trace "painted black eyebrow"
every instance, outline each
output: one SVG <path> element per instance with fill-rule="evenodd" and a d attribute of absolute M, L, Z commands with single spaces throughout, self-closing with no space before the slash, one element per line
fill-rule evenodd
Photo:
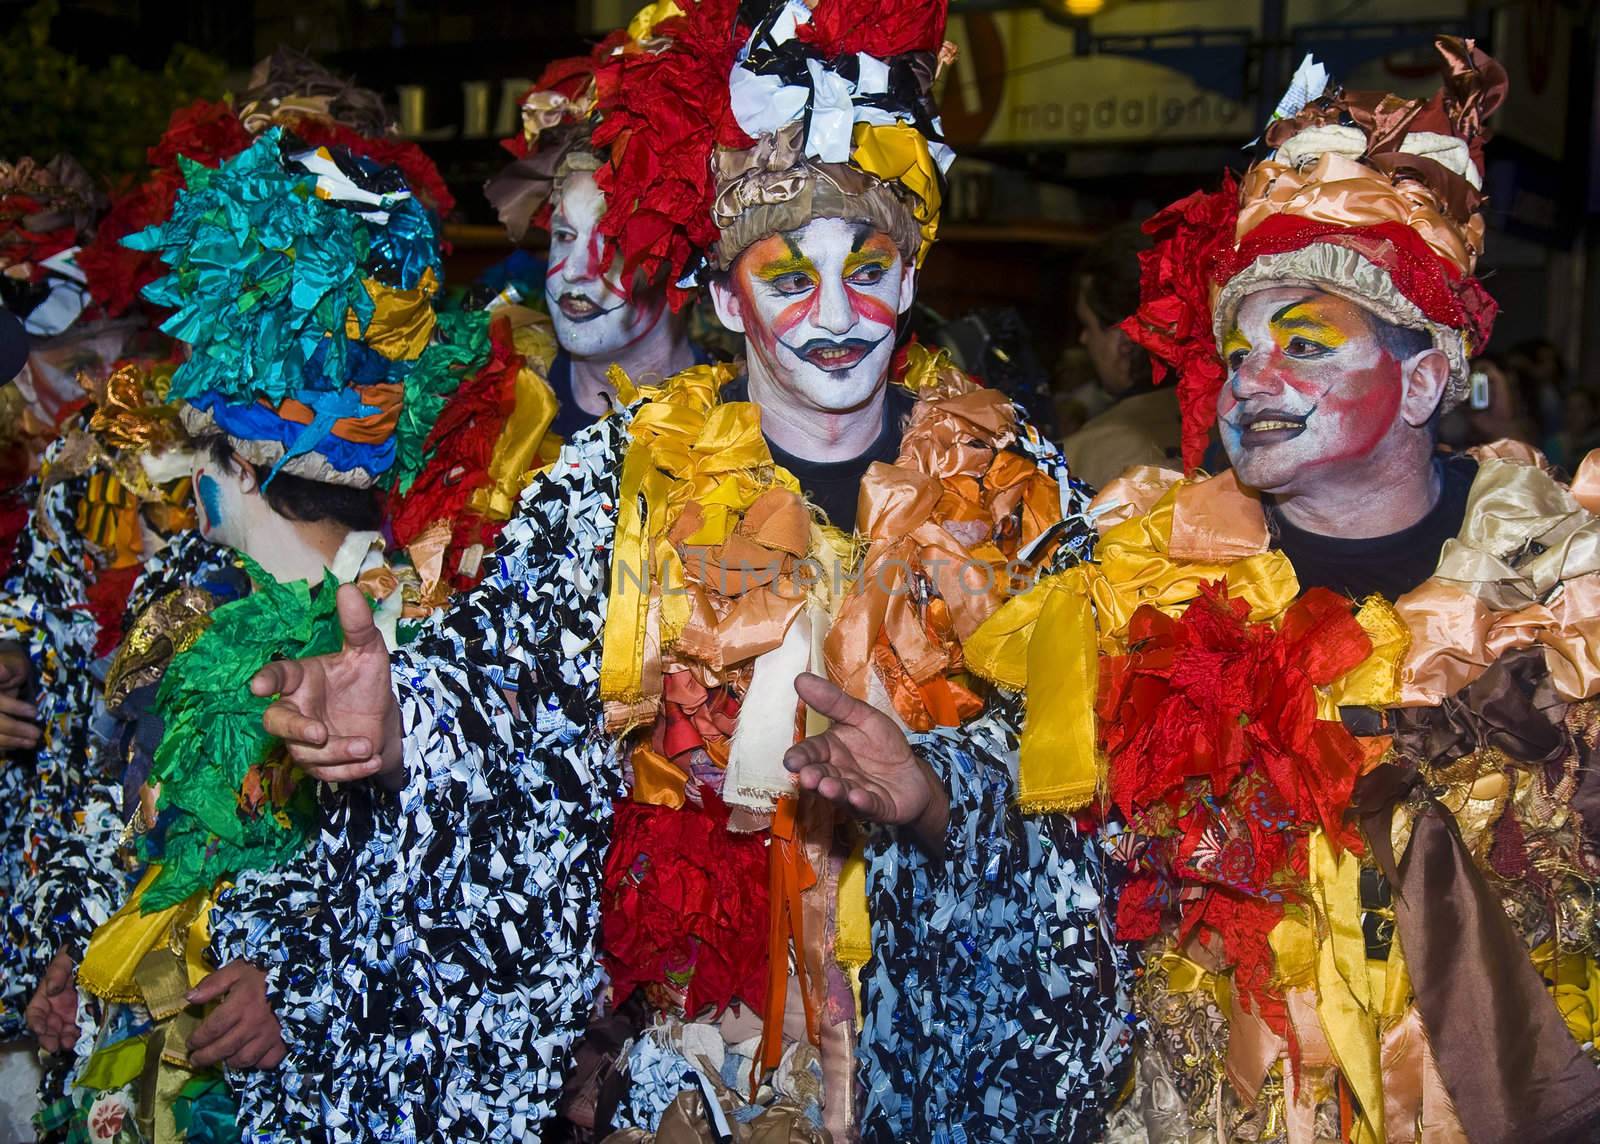
<path fill-rule="evenodd" d="M 867 239 L 874 232 L 874 228 L 871 224 L 864 221 L 855 221 L 851 223 L 854 233 L 851 251 L 853 253 L 859 252 Z"/>
<path fill-rule="evenodd" d="M 1284 315 L 1290 311 L 1313 300 L 1316 295 L 1309 295 L 1287 304 L 1274 313 L 1269 320 L 1272 324 L 1287 324 L 1293 327 L 1296 326 L 1323 325 L 1310 319 L 1303 319 L 1286 323 L 1283 322 Z"/>
<path fill-rule="evenodd" d="M 791 256 L 797 260 L 805 260 L 806 257 L 793 240 L 786 232 L 780 235 L 783 240 Z"/>

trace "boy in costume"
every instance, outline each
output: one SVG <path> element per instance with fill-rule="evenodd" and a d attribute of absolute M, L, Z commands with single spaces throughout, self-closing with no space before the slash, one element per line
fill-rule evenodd
<path fill-rule="evenodd" d="M 696 366 L 641 394 L 620 370 L 613 375 L 625 411 L 577 434 L 524 496 L 502 537 L 497 570 L 393 658 L 352 593 L 342 596 L 343 652 L 267 667 L 252 688 L 279 697 L 265 722 L 312 775 L 351 785 L 350 817 L 320 837 L 344 931 L 332 935 L 330 981 L 315 1010 L 283 1017 L 343 1081 L 330 1100 L 338 1137 L 516 1138 L 548 1115 L 605 969 L 611 1006 L 642 1014 L 617 1121 L 643 1131 L 711 1112 L 797 1139 L 1093 1139 L 1125 1041 L 1097 840 L 1067 819 L 1024 820 L 1011 804 L 1012 710 L 987 705 L 960 677 L 963 640 L 1030 568 L 1074 565 L 1091 539 L 1081 489 L 1008 403 L 916 345 L 896 353 L 896 327 L 937 224 L 944 148 L 928 97 L 941 49 L 943 4 L 745 3 L 653 4 L 596 72 L 602 232 L 622 253 L 625 283 L 642 266 L 681 301 L 702 258 L 721 320 L 745 334 L 750 368 Z"/>
<path fill-rule="evenodd" d="M 313 147 L 274 128 L 214 170 L 190 162 L 170 219 L 127 240 L 158 255 L 172 272 L 146 289 L 151 301 L 174 310 L 166 330 L 184 336 L 191 350 L 168 391 L 196 451 L 193 478 L 202 537 L 240 555 L 244 573 L 189 582 L 140 614 L 107 671 L 105 703 L 120 724 L 107 750 L 124 764 L 121 785 L 138 885 L 114 916 L 94 929 L 76 973 L 78 987 L 100 1005 L 40 999 L 41 1038 L 82 1053 L 68 1098 L 45 1111 L 47 1129 L 64 1122 L 93 1139 L 297 1138 L 302 1125 L 273 1121 L 251 1091 L 294 1085 L 294 1071 L 260 1079 L 285 1056 L 272 1006 L 295 982 L 262 953 L 285 911 L 313 912 L 318 898 L 295 899 L 292 865 L 315 830 L 320 792 L 293 768 L 240 695 L 250 675 L 273 656 L 314 653 L 337 641 L 333 588 L 354 580 L 378 606 L 377 620 L 394 634 L 403 607 L 400 580 L 385 563 L 378 492 L 418 473 L 427 462 L 425 444 L 443 405 L 492 356 L 486 315 L 437 315 L 431 303 L 441 284 L 435 223 L 399 171 L 340 148 Z M 225 1063 L 239 1105 L 216 1067 Z"/>

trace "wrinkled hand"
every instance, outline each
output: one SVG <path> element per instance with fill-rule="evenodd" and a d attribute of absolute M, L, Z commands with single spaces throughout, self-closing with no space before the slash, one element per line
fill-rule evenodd
<path fill-rule="evenodd" d="M 23 690 L 31 681 L 32 665 L 26 651 L 15 644 L 0 645 L 0 750 L 13 749 L 29 749 L 37 746 L 40 739 L 40 729 L 35 721 L 37 714 L 35 705 L 21 697 Z"/>
<path fill-rule="evenodd" d="M 934 853 L 942 850 L 949 809 L 948 795 L 938 777 L 913 751 L 898 725 L 886 715 L 819 676 L 805 672 L 796 679 L 796 691 L 805 703 L 834 722 L 830 728 L 791 747 L 783 758 L 785 768 L 796 775 L 799 788 L 810 791 L 867 821 L 912 827 L 922 845 Z"/>
<path fill-rule="evenodd" d="M 186 996 L 192 1004 L 205 1004 L 222 996 L 221 1001 L 189 1038 L 190 1060 L 197 1068 L 223 1062 L 234 1068 L 275 1068 L 287 1054 L 279 1022 L 267 999 L 264 972 L 248 961 L 233 961 L 207 977 Z"/>
<path fill-rule="evenodd" d="M 392 788 L 400 786 L 403 769 L 399 707 L 392 690 L 388 650 L 364 595 L 351 584 L 338 588 L 337 608 L 346 643 L 342 652 L 307 659 L 275 661 L 260 670 L 249 683 L 255 696 L 280 696 L 266 711 L 262 722 L 266 730 L 284 741 L 293 760 L 312 777 L 325 782 L 345 782 L 374 777 Z"/>
<path fill-rule="evenodd" d="M 27 1024 L 45 1051 L 54 1054 L 70 1049 L 76 1044 L 79 1034 L 77 1022 L 78 996 L 74 980 L 74 964 L 69 954 L 64 949 L 54 957 L 47 967 L 26 1009 L 25 1015 Z"/>

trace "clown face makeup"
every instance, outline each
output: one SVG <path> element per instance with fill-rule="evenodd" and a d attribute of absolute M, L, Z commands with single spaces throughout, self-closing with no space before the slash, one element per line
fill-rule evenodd
<path fill-rule="evenodd" d="M 822 412 L 845 412 L 864 405 L 881 389 L 895 348 L 897 319 L 912 304 L 915 270 L 904 263 L 892 240 L 866 223 L 823 217 L 790 232 L 770 236 L 745 250 L 731 268 L 728 281 L 712 286 L 718 312 L 725 325 L 745 334 L 752 380 L 785 392 L 804 406 Z"/>
<path fill-rule="evenodd" d="M 1230 378 L 1218 396 L 1218 425 L 1230 461 L 1244 485 L 1273 495 L 1303 493 L 1323 482 L 1351 483 L 1392 438 L 1421 430 L 1437 405 L 1438 392 L 1411 371 L 1418 358 L 1403 362 L 1383 343 L 1375 318 L 1351 301 L 1310 287 L 1286 286 L 1257 291 L 1243 300 L 1222 347 Z"/>
<path fill-rule="evenodd" d="M 545 286 L 547 304 L 560 347 L 577 358 L 603 358 L 607 364 L 620 359 L 665 318 L 665 292 L 636 286 L 631 299 L 624 296 L 620 278 L 621 258 L 607 247 L 606 240 L 595 230 L 605 210 L 604 197 L 590 172 L 575 172 L 567 176 L 556 199 L 551 222 L 551 241 Z"/>

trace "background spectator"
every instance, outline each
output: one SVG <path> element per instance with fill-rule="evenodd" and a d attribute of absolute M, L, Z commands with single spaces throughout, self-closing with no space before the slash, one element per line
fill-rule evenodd
<path fill-rule="evenodd" d="M 1080 340 L 1091 361 L 1101 390 L 1114 402 L 1064 441 L 1063 449 L 1075 474 L 1098 488 L 1132 466 L 1146 464 L 1175 465 L 1179 456 L 1180 428 L 1176 386 L 1153 386 L 1149 358 L 1117 326 L 1138 309 L 1140 276 L 1138 254 L 1147 241 L 1137 229 L 1119 227 L 1086 252 L 1077 277 L 1076 315 L 1081 327 Z"/>

